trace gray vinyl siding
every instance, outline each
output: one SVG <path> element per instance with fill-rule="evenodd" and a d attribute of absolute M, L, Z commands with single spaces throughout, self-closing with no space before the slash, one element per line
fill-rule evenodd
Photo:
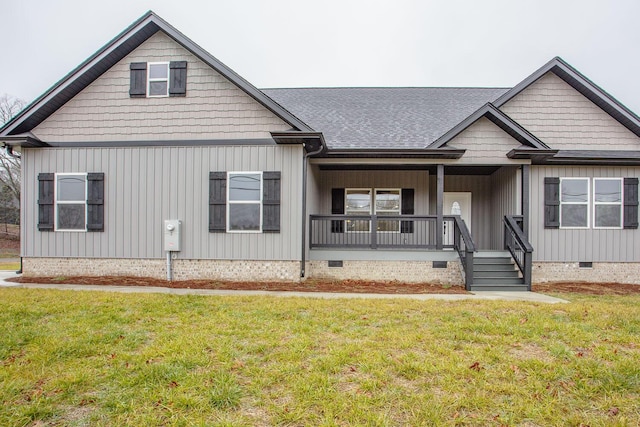
<path fill-rule="evenodd" d="M 596 262 L 640 262 L 640 230 L 624 229 L 607 230 L 599 229 L 544 229 L 544 177 L 640 177 L 640 167 L 600 167 L 578 166 L 531 166 L 531 208 L 530 239 L 534 249 L 534 261 L 564 262 L 577 262 L 581 261 Z"/>
<path fill-rule="evenodd" d="M 516 215 L 521 214 L 521 171 L 519 167 L 503 167 L 491 175 L 492 191 L 492 204 L 493 212 L 491 216 L 492 223 L 491 226 L 492 233 L 491 240 L 491 249 L 502 249 L 504 232 L 503 219 L 505 215 Z"/>
<path fill-rule="evenodd" d="M 320 196 L 319 211 L 315 212 L 309 211 L 311 213 L 331 215 L 331 188 L 360 188 L 383 189 L 392 189 L 411 188 L 415 189 L 414 199 L 415 205 L 415 215 L 427 215 L 429 204 L 429 171 L 320 171 L 319 178 L 319 192 Z"/>
<path fill-rule="evenodd" d="M 310 226 L 309 215 L 321 213 L 320 206 L 321 195 L 320 188 L 320 171 L 318 165 L 308 164 L 307 185 L 306 229 L 306 233 L 305 237 L 309 236 L 309 230 Z M 306 247 L 307 255 L 307 260 L 309 256 L 309 242 L 307 241 Z"/>
<path fill-rule="evenodd" d="M 179 258 L 196 259 L 300 260 L 301 240 L 302 148 L 297 146 L 219 146 L 214 147 L 79 148 L 75 149 L 25 149 L 23 153 L 23 174 L 22 223 L 24 256 L 35 257 L 163 258 L 165 254 L 163 250 L 162 226 L 165 219 L 180 219 L 183 223 L 182 251 L 178 254 Z M 208 233 L 208 213 L 209 175 L 210 171 L 281 171 L 281 233 Z M 105 172 L 105 232 L 41 232 L 37 230 L 37 175 L 41 172 Z"/>
<path fill-rule="evenodd" d="M 484 165 L 507 164 L 518 164 L 525 163 L 528 161 L 509 159 L 506 154 L 513 149 L 523 147 L 520 143 L 489 120 L 486 118 L 482 117 L 449 142 L 446 145 L 457 149 L 465 149 L 466 151 L 460 160 L 455 163 L 460 164 L 477 164 Z"/>
<path fill-rule="evenodd" d="M 640 150 L 640 139 L 621 124 L 552 72 L 549 72 L 504 105 L 501 110 L 553 149 L 570 150 L 594 149 L 599 150 Z"/>
<path fill-rule="evenodd" d="M 158 32 L 107 71 L 34 129 L 33 133 L 43 141 L 54 142 L 179 140 L 261 138 L 270 138 L 269 131 L 283 131 L 292 128 L 258 102 L 165 34 Z M 129 97 L 130 79 L 130 62 L 187 61 L 187 91 L 185 97 L 133 98 Z"/>

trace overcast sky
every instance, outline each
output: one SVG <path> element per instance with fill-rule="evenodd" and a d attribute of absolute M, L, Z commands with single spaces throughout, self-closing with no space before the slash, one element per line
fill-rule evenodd
<path fill-rule="evenodd" d="M 88 0 L 0 0 L 0 23 L 2 29 L 0 91 L 30 102 L 150 9 L 257 87 L 414 86 L 457 86 L 512 87 L 556 55 L 561 57 L 636 113 L 640 114 L 640 0 L 448 0 L 434 1 L 402 0 L 377 1 L 327 0 L 275 0 L 271 1 L 213 0 L 112 0 L 99 2 Z"/>

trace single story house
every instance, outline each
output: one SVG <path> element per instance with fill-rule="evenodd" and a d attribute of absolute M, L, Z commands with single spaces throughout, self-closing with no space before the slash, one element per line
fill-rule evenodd
<path fill-rule="evenodd" d="M 22 157 L 21 239 L 24 275 L 134 275 L 160 277 L 298 281 L 311 278 L 396 280 L 418 282 L 465 283 L 468 289 L 528 289 L 533 281 L 584 280 L 640 283 L 640 232 L 638 228 L 638 179 L 640 175 L 640 118 L 560 58 L 553 58 L 513 88 L 324 88 L 259 90 L 154 13 L 147 13 L 62 79 L 0 129 L 0 140 L 10 154 Z"/>

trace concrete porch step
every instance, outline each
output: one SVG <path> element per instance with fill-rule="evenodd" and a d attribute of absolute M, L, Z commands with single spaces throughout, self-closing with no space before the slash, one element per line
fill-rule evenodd
<path fill-rule="evenodd" d="M 499 291 L 520 292 L 524 292 L 529 291 L 525 285 L 493 285 L 487 284 L 485 285 L 473 285 L 470 290 L 471 292 L 486 291 Z"/>

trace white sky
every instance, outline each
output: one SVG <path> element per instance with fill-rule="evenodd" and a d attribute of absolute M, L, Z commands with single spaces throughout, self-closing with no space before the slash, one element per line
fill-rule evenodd
<path fill-rule="evenodd" d="M 454 0 L 429 1 L 407 0 L 273 0 L 269 1 L 247 0 L 109 0 L 0 0 L 0 25 L 3 35 L 0 60 L 0 91 L 30 102 L 150 9 L 257 87 L 406 86 L 457 86 L 512 87 L 556 55 L 561 57 L 636 113 L 640 115 L 640 45 L 640 0 Z"/>

